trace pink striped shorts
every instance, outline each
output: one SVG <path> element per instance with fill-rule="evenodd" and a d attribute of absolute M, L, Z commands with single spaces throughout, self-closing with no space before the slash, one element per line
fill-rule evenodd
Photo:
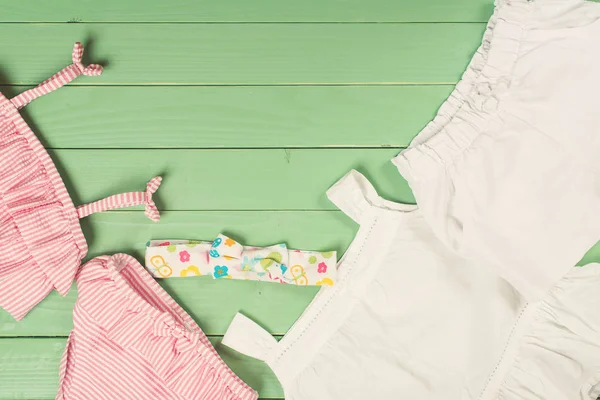
<path fill-rule="evenodd" d="M 56 399 L 102 400 L 127 399 L 246 400 L 256 400 L 258 395 L 229 369 L 197 324 L 156 282 L 150 275 L 133 257 L 123 254 L 103 256 L 94 259 L 82 266 L 76 277 L 79 295 L 74 310 L 74 327 L 71 333 L 61 362 L 59 390 Z"/>

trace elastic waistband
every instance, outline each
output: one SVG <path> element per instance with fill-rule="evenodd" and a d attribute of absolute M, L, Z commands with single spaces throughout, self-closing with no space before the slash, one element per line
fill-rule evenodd
<path fill-rule="evenodd" d="M 492 115 L 496 113 L 501 98 L 511 85 L 514 66 L 519 56 L 520 48 L 530 11 L 534 8 L 534 1 L 518 0 L 498 0 L 496 4 L 494 13 L 489 21 L 481 44 L 454 90 L 440 108 L 435 118 L 417 135 L 408 148 L 399 154 L 393 161 L 405 178 L 410 182 L 416 178 L 416 170 L 420 174 L 428 170 L 431 164 L 450 164 L 457 155 L 470 146 L 477 136 L 488 127 Z"/>

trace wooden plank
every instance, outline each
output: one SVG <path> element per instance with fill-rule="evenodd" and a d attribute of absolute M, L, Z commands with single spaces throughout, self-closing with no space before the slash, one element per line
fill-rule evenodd
<path fill-rule="evenodd" d="M 31 120 L 49 148 L 201 148 L 346 147 L 406 147 L 410 141 L 434 116 L 439 106 L 450 94 L 452 86 L 437 86 L 329 86 L 323 87 L 305 86 L 213 87 L 162 87 L 159 92 L 152 87 L 69 87 L 35 101 L 25 109 L 25 115 Z M 69 106 L 69 114 L 78 118 L 69 118 L 64 112 L 65 103 Z M 17 88 L 3 87 L 14 94 Z"/>
<path fill-rule="evenodd" d="M 88 259 L 94 256 L 124 252 L 143 260 L 145 243 L 151 239 L 174 239 L 179 238 L 212 240 L 221 232 L 249 245 L 270 245 L 284 241 L 292 248 L 319 250 L 336 250 L 341 254 L 351 242 L 358 227 L 351 219 L 337 211 L 311 212 L 243 212 L 225 211 L 221 212 L 164 212 L 160 224 L 150 224 L 141 212 L 112 212 L 94 215 L 83 221 L 84 232 L 90 246 Z M 265 328 L 274 334 L 284 334 L 311 301 L 317 289 L 294 287 L 262 282 L 216 281 L 206 277 L 159 280 L 163 286 L 194 318 L 207 334 L 222 335 L 237 312 L 241 310 L 258 319 Z M 0 309 L 0 336 L 66 336 L 72 328 L 72 310 L 76 297 L 74 288 L 65 299 L 54 293 L 31 312 L 22 322 L 16 323 L 8 313 Z"/>
<path fill-rule="evenodd" d="M 456 83 L 481 40 L 484 24 L 416 24 L 132 24 L 0 24 L 0 44 L 3 76 L 0 83 L 36 84 L 69 62 L 74 41 L 92 42 L 87 59 L 106 64 L 105 74 L 100 77 L 82 77 L 77 84 L 297 84 L 377 84 Z"/>
<path fill-rule="evenodd" d="M 337 208 L 326 199 L 325 191 L 353 167 L 365 173 L 381 191 L 382 195 L 394 201 L 414 202 L 410 189 L 389 160 L 398 153 L 398 149 L 379 149 L 219 150 L 57 150 L 51 151 L 51 156 L 56 160 L 77 204 L 93 201 L 114 193 L 143 189 L 146 183 L 152 176 L 162 174 L 164 178 L 163 183 L 156 196 L 159 208 L 165 210 L 332 210 Z"/>
<path fill-rule="evenodd" d="M 307 0 L 300 2 L 272 0 L 247 1 L 241 0 L 209 0 L 198 2 L 187 0 L 174 0 L 167 3 L 156 0 L 147 0 L 141 8 L 138 3 L 118 0 L 105 0 L 101 2 L 95 2 L 91 0 L 65 0 L 48 2 L 0 0 L 0 7 L 3 11 L 0 20 L 4 22 L 404 22 L 464 22 L 484 22 L 492 12 L 493 4 L 492 0 L 457 0 L 450 2 L 443 0 L 423 0 L 416 2 L 412 0 L 347 0 L 342 2 L 334 0 Z"/>
<path fill-rule="evenodd" d="M 26 399 L 31 400 L 55 398 L 58 385 L 58 372 L 59 364 L 66 342 L 66 338 L 20 338 L 8 339 L 0 339 L 0 399 Z M 265 363 L 243 356 L 220 344 L 221 337 L 209 337 L 210 340 L 224 360 L 245 382 L 259 392 L 262 399 L 274 399 L 283 398 L 283 392 L 276 377 Z"/>

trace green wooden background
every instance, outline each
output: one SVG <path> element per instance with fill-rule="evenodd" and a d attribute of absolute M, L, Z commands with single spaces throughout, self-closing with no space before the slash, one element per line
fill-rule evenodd
<path fill-rule="evenodd" d="M 144 243 L 151 238 L 183 238 L 212 239 L 221 231 L 249 244 L 264 245 L 282 241 L 299 248 L 344 251 L 358 228 L 326 200 L 324 191 L 352 167 L 365 172 L 384 196 L 397 201 L 413 202 L 411 191 L 389 161 L 432 117 L 459 78 L 479 42 L 492 8 L 492 0 L 255 0 L 173 0 L 169 1 L 77 0 L 0 0 L 0 90 L 11 96 L 39 82 L 68 63 L 73 42 L 84 41 L 87 60 L 106 65 L 103 77 L 82 77 L 68 87 L 35 101 L 23 112 L 56 161 L 76 202 L 88 202 L 119 191 L 140 190 L 153 174 L 163 174 L 165 180 L 157 195 L 163 218 L 156 226 L 145 219 L 141 210 L 111 212 L 90 217 L 82 222 L 90 245 L 90 256 L 123 251 L 142 257 Z M 160 282 L 197 321 L 232 368 L 266 399 L 283 399 L 282 389 L 266 366 L 222 347 L 218 343 L 233 315 L 240 309 L 276 335 L 283 335 L 317 292 L 313 289 L 252 282 L 218 281 L 202 278 Z M 74 288 L 65 299 L 53 293 L 20 324 L 0 309 L 0 399 L 53 399 L 56 391 L 58 362 L 72 324 L 71 315 L 76 295 Z M 581 262 L 600 261 L 599 244 Z"/>

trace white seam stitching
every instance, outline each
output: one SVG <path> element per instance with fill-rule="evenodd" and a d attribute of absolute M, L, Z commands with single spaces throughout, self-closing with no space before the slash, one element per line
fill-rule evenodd
<path fill-rule="evenodd" d="M 275 358 L 274 362 L 278 362 L 285 354 L 297 341 L 301 339 L 306 332 L 319 317 L 323 311 L 329 304 L 336 295 L 343 283 L 348 279 L 356 265 L 356 261 L 350 268 L 347 273 L 343 280 L 335 286 L 335 291 L 331 295 L 325 304 L 321 307 L 319 311 L 306 326 L 299 335 L 295 338 L 293 342 L 287 345 L 285 349 Z M 370 227 L 361 247 L 357 253 L 356 260 L 358 260 L 378 220 L 378 217 L 375 217 L 373 222 Z"/>
<path fill-rule="evenodd" d="M 523 307 L 516 321 L 511 330 L 507 341 L 503 351 L 496 365 L 492 371 L 489 375 L 485 383 L 484 387 L 479 396 L 479 400 L 485 395 L 488 388 L 498 369 L 502 363 L 508 349 L 512 343 L 514 339 L 514 334 L 525 312 L 529 307 L 529 303 L 526 303 Z"/>

